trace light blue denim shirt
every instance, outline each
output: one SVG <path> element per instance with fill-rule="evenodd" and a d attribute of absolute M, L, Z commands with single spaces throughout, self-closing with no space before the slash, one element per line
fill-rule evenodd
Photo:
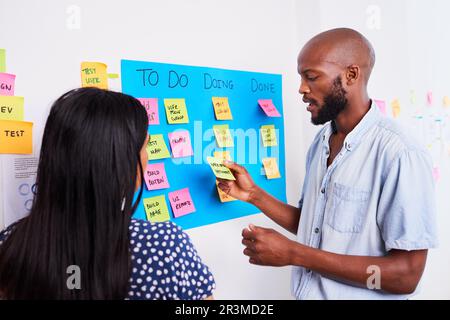
<path fill-rule="evenodd" d="M 437 230 L 435 218 L 435 199 L 431 160 L 425 149 L 413 140 L 396 122 L 381 115 L 376 105 L 372 103 L 371 108 L 356 127 L 348 134 L 340 152 L 328 168 L 329 140 L 332 130 L 331 122 L 327 123 L 316 136 L 307 154 L 306 173 L 300 202 L 301 214 L 297 237 L 299 242 L 308 246 L 339 254 L 367 256 L 385 256 L 390 249 L 413 250 L 437 247 Z M 406 299 L 410 295 L 395 295 L 383 291 L 354 286 L 330 279 L 315 272 L 301 267 L 294 267 L 292 275 L 292 288 L 294 296 L 298 299 Z"/>

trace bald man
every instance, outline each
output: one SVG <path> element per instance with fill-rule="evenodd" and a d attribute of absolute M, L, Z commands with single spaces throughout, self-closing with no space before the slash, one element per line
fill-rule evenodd
<path fill-rule="evenodd" d="M 325 124 L 316 136 L 307 154 L 306 171 L 301 198 L 297 207 L 282 203 L 257 186 L 243 167 L 231 162 L 225 164 L 235 173 L 236 181 L 219 180 L 219 187 L 231 196 L 253 204 L 274 221 L 297 236 L 296 242 L 273 230 L 251 225 L 243 231 L 244 253 L 252 264 L 274 266 L 293 265 L 292 286 L 293 294 L 298 299 L 406 299 L 415 292 L 424 270 L 428 249 L 437 245 L 433 183 L 431 162 L 425 150 L 393 121 L 382 116 L 368 95 L 367 86 L 375 60 L 374 50 L 368 40 L 354 29 L 333 29 L 317 35 L 306 44 L 298 56 L 298 72 L 301 77 L 300 92 L 315 125 Z"/>

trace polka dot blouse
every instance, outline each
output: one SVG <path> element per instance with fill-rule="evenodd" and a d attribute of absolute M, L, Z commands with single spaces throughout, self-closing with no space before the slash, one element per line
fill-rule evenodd
<path fill-rule="evenodd" d="M 126 300 L 152 299 L 173 300 L 195 300 L 204 299 L 212 295 L 215 285 L 214 279 L 209 269 L 201 260 L 188 235 L 178 226 L 172 222 L 156 223 L 132 219 L 130 226 L 130 244 L 132 267 L 129 290 Z M 0 245 L 13 229 L 13 225 L 0 233 Z"/>

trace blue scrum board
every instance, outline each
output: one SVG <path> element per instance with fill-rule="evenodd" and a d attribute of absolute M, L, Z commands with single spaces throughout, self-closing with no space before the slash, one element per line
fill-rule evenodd
<path fill-rule="evenodd" d="M 149 162 L 164 162 L 170 189 L 148 191 L 144 185 L 143 199 L 164 194 L 169 209 L 170 219 L 185 229 L 192 228 L 259 213 L 258 209 L 252 205 L 241 201 L 220 202 L 216 187 L 214 174 L 206 161 L 206 156 L 212 156 L 214 151 L 229 151 L 234 161 L 244 166 L 258 185 L 282 201 L 286 201 L 283 110 L 282 101 L 282 79 L 281 75 L 161 63 L 126 60 L 121 60 L 122 91 L 137 98 L 158 98 L 159 125 L 149 125 L 149 134 L 163 134 L 167 146 L 171 151 L 167 133 L 182 129 L 189 130 L 195 156 L 187 158 L 168 158 Z M 189 188 L 196 212 L 175 219 L 167 193 L 187 187 Z M 164 106 L 164 98 L 185 98 L 189 120 L 189 124 L 168 124 Z M 216 144 L 212 126 L 227 123 L 234 134 L 234 148 L 221 149 Z M 233 120 L 216 121 L 212 100 L 215 96 L 228 98 Z M 263 147 L 260 131 L 260 126 L 269 124 L 275 124 L 278 145 L 274 147 Z M 281 178 L 268 180 L 264 173 L 261 160 L 265 157 L 277 157 Z M 258 105 L 258 99 L 271 99 L 282 117 L 268 117 Z M 144 207 L 142 199 L 133 217 L 140 219 L 146 219 Z M 243 132 L 246 138 L 242 139 Z"/>

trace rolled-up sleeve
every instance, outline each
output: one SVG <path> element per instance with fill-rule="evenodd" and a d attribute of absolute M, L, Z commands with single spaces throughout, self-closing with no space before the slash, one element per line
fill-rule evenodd
<path fill-rule="evenodd" d="M 395 159 L 387 172 L 380 196 L 377 215 L 377 222 L 382 234 L 386 249 L 416 250 L 432 248 L 438 246 L 436 219 L 436 208 L 434 186 L 434 181 L 432 175 L 432 166 L 430 158 L 423 150 L 405 150 Z"/>

